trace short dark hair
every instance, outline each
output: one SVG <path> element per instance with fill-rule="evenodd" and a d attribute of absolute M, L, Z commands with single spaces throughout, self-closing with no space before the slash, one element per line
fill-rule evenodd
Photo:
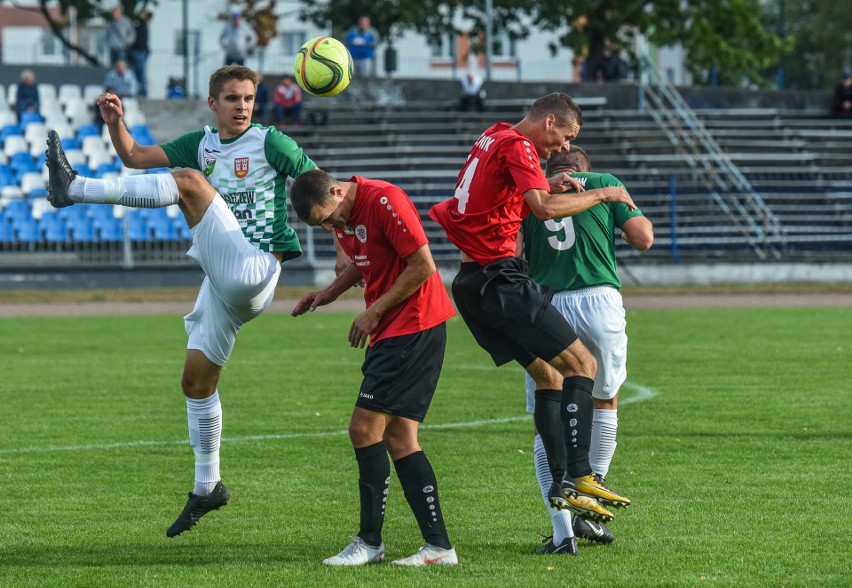
<path fill-rule="evenodd" d="M 569 152 L 557 152 L 551 155 L 547 162 L 546 169 L 546 175 L 549 177 L 566 169 L 570 168 L 577 172 L 590 172 L 592 169 L 589 155 L 581 148 L 571 144 Z"/>
<path fill-rule="evenodd" d="M 229 81 L 234 79 L 242 81 L 247 80 L 252 82 L 256 91 L 259 82 L 258 74 L 248 67 L 237 65 L 229 65 L 218 69 L 211 76 L 209 82 L 209 96 L 217 100 L 225 85 Z"/>
<path fill-rule="evenodd" d="M 298 217 L 304 222 L 308 222 L 314 207 L 324 205 L 332 199 L 331 188 L 337 182 L 331 175 L 317 168 L 303 173 L 296 178 L 290 188 L 290 201 Z"/>
<path fill-rule="evenodd" d="M 555 115 L 557 126 L 564 127 L 575 121 L 578 126 L 582 126 L 583 122 L 581 109 L 569 95 L 563 93 L 555 92 L 537 99 L 532 105 L 527 115 L 530 119 L 537 120 L 544 118 L 551 114 Z"/>

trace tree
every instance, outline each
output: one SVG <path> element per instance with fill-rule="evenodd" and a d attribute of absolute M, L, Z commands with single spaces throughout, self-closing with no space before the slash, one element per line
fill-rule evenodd
<path fill-rule="evenodd" d="M 39 0 L 38 9 L 47 21 L 54 35 L 66 48 L 78 54 L 87 61 L 90 65 L 99 66 L 103 65 L 98 58 L 72 42 L 67 35 L 67 28 L 70 23 L 70 14 L 72 8 L 75 12 L 75 19 L 78 24 L 83 24 L 97 17 L 109 18 L 110 10 L 116 3 L 105 4 L 100 0 L 59 0 L 55 2 L 48 0 Z M 156 5 L 156 0 L 121 0 L 122 11 L 132 20 L 144 10 L 149 10 L 149 5 Z M 55 12 L 49 8 L 54 5 L 58 5 L 60 18 L 56 19 Z"/>
<path fill-rule="evenodd" d="M 852 3 L 834 0 L 774 0 L 774 11 L 770 26 L 789 39 L 791 46 L 790 55 L 782 62 L 785 72 L 785 87 L 803 89 L 830 89 L 837 83 L 844 68 L 852 67 Z"/>
<path fill-rule="evenodd" d="M 765 27 L 763 5 L 760 0 L 571 0 L 493 0 L 492 26 L 494 30 L 518 38 L 526 37 L 534 27 L 559 33 L 559 44 L 550 48 L 553 53 L 567 46 L 578 55 L 593 58 L 599 55 L 606 40 L 630 51 L 639 33 L 657 45 L 682 44 L 688 53 L 688 66 L 698 80 L 705 80 L 711 67 L 723 73 L 723 78 L 738 82 L 743 75 L 757 79 L 762 71 L 776 63 L 785 46 L 779 36 Z M 383 37 L 394 30 L 416 30 L 434 41 L 452 30 L 452 14 L 455 7 L 460 7 L 484 29 L 484 1 L 386 0 L 304 0 L 303 17 L 337 32 L 363 14 L 368 14 Z"/>

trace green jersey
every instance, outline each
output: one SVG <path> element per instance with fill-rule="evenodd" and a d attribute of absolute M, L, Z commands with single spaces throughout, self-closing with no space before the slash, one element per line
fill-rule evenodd
<path fill-rule="evenodd" d="M 172 167 L 182 167 L 200 170 L 225 201 L 239 222 L 245 237 L 260 250 L 283 253 L 284 260 L 298 257 L 302 252 L 296 233 L 287 223 L 286 190 L 287 176 L 294 178 L 316 167 L 294 140 L 274 128 L 253 123 L 244 133 L 232 139 L 222 140 L 216 128 L 206 126 L 201 130 L 189 132 L 161 146 L 165 152 Z"/>
<path fill-rule="evenodd" d="M 524 237 L 525 255 L 528 261 L 530 278 L 536 282 L 560 290 L 573 290 L 606 285 L 621 289 L 621 283 L 618 277 L 615 250 L 615 226 L 621 227 L 628 219 L 643 215 L 638 208 L 632 211 L 623 203 L 600 203 L 572 217 L 542 221 L 531 214 L 526 217 L 521 227 Z M 619 180 L 610 174 L 584 172 L 570 175 L 582 183 L 587 190 L 613 186 L 624 186 Z"/>

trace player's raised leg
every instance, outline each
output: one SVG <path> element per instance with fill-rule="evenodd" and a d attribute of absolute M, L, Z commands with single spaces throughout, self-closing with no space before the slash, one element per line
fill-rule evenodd
<path fill-rule="evenodd" d="M 88 178 L 79 175 L 68 162 L 57 133 L 51 129 L 47 136 L 46 164 L 49 174 L 47 199 L 55 208 L 63 208 L 77 203 L 116 204 L 136 208 L 160 208 L 179 203 L 190 227 L 198 223 L 216 193 L 200 173 L 194 170 L 186 170 L 164 173 L 125 176 L 109 179 Z"/>

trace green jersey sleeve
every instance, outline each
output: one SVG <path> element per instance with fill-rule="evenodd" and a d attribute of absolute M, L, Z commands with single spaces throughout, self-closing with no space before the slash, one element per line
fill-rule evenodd
<path fill-rule="evenodd" d="M 304 172 L 317 168 L 316 164 L 307 156 L 299 145 L 291 138 L 276 129 L 270 129 L 264 146 L 266 158 L 274 168 L 282 175 L 295 178 Z"/>
<path fill-rule="evenodd" d="M 201 142 L 205 135 L 204 130 L 196 130 L 184 134 L 166 143 L 161 145 L 169 160 L 171 167 L 175 167 L 190 168 L 200 170 L 202 169 L 199 159 L 199 147 Z"/>

